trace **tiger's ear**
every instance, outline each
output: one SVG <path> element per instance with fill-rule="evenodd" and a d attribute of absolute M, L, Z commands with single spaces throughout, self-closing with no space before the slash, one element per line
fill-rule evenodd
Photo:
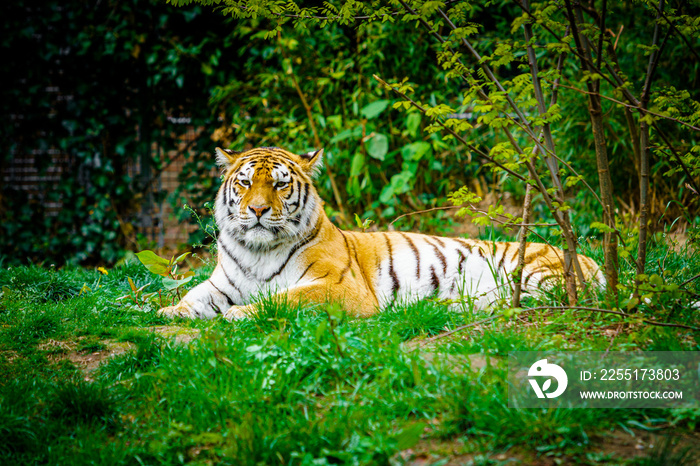
<path fill-rule="evenodd" d="M 322 166 L 323 152 L 323 148 L 318 150 L 309 152 L 304 154 L 300 154 L 301 163 L 302 167 L 307 173 L 313 177 L 317 176 L 320 172 Z"/>
<path fill-rule="evenodd" d="M 241 152 L 230 150 L 232 149 L 222 149 L 218 147 L 215 149 L 217 165 L 222 168 L 226 168 L 234 162 L 241 153 Z"/>

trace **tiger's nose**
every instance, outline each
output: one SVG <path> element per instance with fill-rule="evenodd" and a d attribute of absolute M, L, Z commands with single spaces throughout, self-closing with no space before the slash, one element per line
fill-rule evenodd
<path fill-rule="evenodd" d="M 261 206 L 251 205 L 250 204 L 249 209 L 254 212 L 254 213 L 258 219 L 266 212 L 271 209 L 270 208 L 269 206 Z"/>

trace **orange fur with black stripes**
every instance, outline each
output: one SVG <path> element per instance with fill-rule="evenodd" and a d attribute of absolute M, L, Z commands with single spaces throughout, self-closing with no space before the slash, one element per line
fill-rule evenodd
<path fill-rule="evenodd" d="M 229 319 L 242 318 L 257 311 L 255 299 L 262 295 L 285 295 L 289 301 L 326 302 L 330 299 L 341 302 L 349 311 L 361 316 L 368 316 L 397 302 L 404 302 L 431 296 L 454 300 L 470 300 L 478 309 L 487 306 L 509 291 L 510 277 L 516 267 L 518 247 L 516 243 L 500 243 L 399 232 L 363 233 L 340 230 L 329 221 L 312 181 L 321 164 L 322 151 L 299 155 L 277 148 L 260 148 L 238 153 L 217 148 L 217 159 L 224 171 L 223 182 L 216 199 L 215 218 L 219 228 L 218 245 L 218 264 L 210 278 L 190 291 L 178 304 L 161 310 L 165 315 L 195 318 L 209 318 L 221 315 Z M 560 280 L 562 273 L 561 251 L 546 245 L 531 243 L 527 245 L 523 278 L 525 291 L 535 290 L 548 279 Z M 596 263 L 588 257 L 578 256 L 587 279 L 603 283 L 602 273 Z"/>

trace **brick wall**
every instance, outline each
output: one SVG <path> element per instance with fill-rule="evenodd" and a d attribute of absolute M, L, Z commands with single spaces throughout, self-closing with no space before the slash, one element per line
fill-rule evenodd
<path fill-rule="evenodd" d="M 179 184 L 178 177 L 186 161 L 185 156 L 189 144 L 201 135 L 203 128 L 195 128 L 189 125 L 184 127 L 185 131 L 179 136 L 178 149 L 168 152 L 167 156 L 164 160 L 169 160 L 168 166 L 161 172 L 159 182 L 159 188 L 165 191 L 169 197 L 175 191 Z M 170 203 L 167 200 L 158 207 L 158 212 L 162 220 L 161 225 L 160 233 L 162 237 L 162 243 L 158 247 L 172 248 L 187 242 L 190 233 L 195 230 L 199 226 L 178 221 L 177 216 Z M 182 123 L 188 123 L 188 120 Z M 195 154 L 189 154 L 191 157 Z M 176 208 L 182 208 L 181 205 Z"/>
<path fill-rule="evenodd" d="M 50 202 L 45 199 L 48 190 L 55 188 L 62 175 L 69 168 L 69 157 L 58 150 L 52 149 L 48 151 L 35 150 L 26 156 L 13 158 L 4 167 L 1 174 L 2 183 L 6 186 L 11 186 L 23 192 L 30 201 L 42 202 L 45 206 L 47 215 L 53 217 L 59 214 L 63 204 L 59 202 Z M 48 167 L 44 171 L 38 167 L 48 162 Z M 49 157 L 50 161 L 38 159 Z M 14 201 L 9 198 L 9 202 Z"/>
<path fill-rule="evenodd" d="M 204 132 L 202 128 L 197 129 L 188 124 L 190 119 L 180 118 L 170 122 L 176 124 L 177 134 L 168 135 L 176 140 L 177 149 L 164 153 L 162 148 L 155 143 L 151 148 L 156 154 L 160 152 L 167 164 L 163 171 L 150 181 L 151 190 L 145 195 L 140 212 L 132 219 L 136 232 L 144 236 L 150 244 L 142 246 L 153 246 L 163 249 L 174 249 L 178 246 L 187 242 L 190 233 L 198 227 L 187 222 L 179 221 L 168 200 L 170 195 L 178 188 L 178 177 L 186 160 L 185 156 L 191 143 Z M 11 186 L 24 192 L 30 200 L 41 202 L 46 206 L 46 215 L 53 217 L 59 215 L 63 206 L 61 201 L 47 202 L 47 193 L 54 189 L 64 174 L 77 168 L 71 166 L 70 156 L 56 149 L 48 150 L 36 150 L 15 156 L 3 164 L 0 179 L 4 186 Z M 125 171 L 134 179 L 146 180 L 155 175 L 151 173 L 143 173 L 143 168 L 140 160 L 128 160 Z M 166 192 L 165 200 L 159 203 L 153 202 L 152 194 L 161 190 Z M 6 199 L 7 202 L 18 202 L 18 199 Z"/>

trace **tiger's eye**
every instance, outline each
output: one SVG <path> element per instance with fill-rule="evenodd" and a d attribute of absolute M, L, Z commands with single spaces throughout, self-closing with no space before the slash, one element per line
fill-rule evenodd
<path fill-rule="evenodd" d="M 239 179 L 239 183 L 244 187 L 248 187 L 252 184 L 251 183 L 249 180 L 245 179 Z"/>
<path fill-rule="evenodd" d="M 289 184 L 289 182 L 283 181 L 279 181 L 275 183 L 275 188 L 280 190 L 286 188 Z"/>

